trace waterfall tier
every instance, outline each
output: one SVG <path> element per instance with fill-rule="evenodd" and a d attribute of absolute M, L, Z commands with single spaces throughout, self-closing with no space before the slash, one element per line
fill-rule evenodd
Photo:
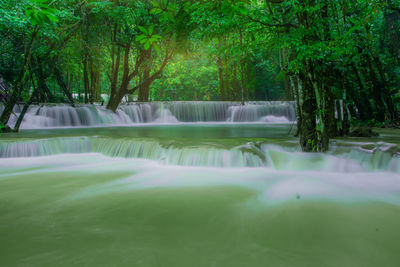
<path fill-rule="evenodd" d="M 117 125 L 127 125 L 143 123 L 185 123 L 208 122 L 228 122 L 232 123 L 241 122 L 287 123 L 296 120 L 296 115 L 294 102 L 282 102 L 274 101 L 272 102 L 247 102 L 243 104 L 236 102 L 164 102 L 136 103 L 121 105 L 115 113 L 105 109 L 104 107 L 96 105 L 83 105 L 75 107 L 64 105 L 54 105 L 32 106 L 28 109 L 21 126 L 22 129 L 53 127 L 77 127 L 94 126 Z M 21 106 L 16 106 L 14 113 L 9 122 L 10 127 L 15 124 L 16 116 L 21 112 Z M 0 113 L 4 107 L 0 106 Z"/>
<path fill-rule="evenodd" d="M 184 146 L 177 144 L 159 141 L 155 139 L 109 138 L 108 137 L 57 137 L 42 139 L 15 141 L 0 141 L 0 158 L 30 157 L 45 156 L 69 153 L 100 153 L 107 156 L 125 158 L 138 158 L 156 160 L 168 165 L 195 166 L 222 167 L 268 167 L 278 171 L 282 170 L 301 171 L 307 170 L 337 172 L 360 172 L 387 171 L 400 173 L 400 158 L 398 152 L 386 151 L 377 147 L 374 151 L 370 152 L 354 148 L 348 151 L 343 151 L 339 153 L 333 151 L 329 154 L 312 154 L 299 152 L 297 147 L 288 148 L 276 145 L 249 142 L 245 144 L 228 148 L 222 148 L 214 144 L 208 144 L 189 146 Z"/>

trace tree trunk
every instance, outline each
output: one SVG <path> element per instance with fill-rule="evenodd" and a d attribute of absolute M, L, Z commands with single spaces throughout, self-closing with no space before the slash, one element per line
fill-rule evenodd
<path fill-rule="evenodd" d="M 382 86 L 381 94 L 384 102 L 387 109 L 387 113 L 389 117 L 390 120 L 395 120 L 397 119 L 397 115 L 390 91 L 389 85 L 386 79 L 384 70 L 381 62 L 377 55 L 371 49 L 370 51 L 376 67 L 378 71 Z"/>
<path fill-rule="evenodd" d="M 15 105 L 20 97 L 23 90 L 23 83 L 25 79 L 25 77 L 31 57 L 34 43 L 39 29 L 40 28 L 36 27 L 32 35 L 27 54 L 24 61 L 24 65 L 16 82 L 14 87 L 13 92 L 4 109 L 0 117 L 0 123 L 4 125 L 6 125 L 9 119 L 13 109 Z"/>
<path fill-rule="evenodd" d="M 149 82 L 145 82 L 140 86 L 138 96 L 138 100 L 141 102 L 148 102 L 149 100 L 149 96 L 150 82 L 148 81 Z M 142 81 L 145 81 L 149 79 L 150 75 L 150 68 L 147 66 L 144 68 Z"/>
<path fill-rule="evenodd" d="M 109 109 L 114 112 L 116 111 L 123 98 L 128 91 L 129 81 L 130 83 L 129 74 L 129 61 L 130 45 L 125 46 L 124 60 L 123 69 L 123 73 L 121 83 L 117 91 L 115 88 L 111 91 L 110 99 L 107 105 L 107 109 Z M 115 79 L 117 79 L 118 75 L 119 62 L 120 52 L 120 48 L 118 48 L 117 61 L 116 67 L 114 75 Z M 112 81 L 116 87 L 117 81 L 117 80 L 113 81 Z"/>
<path fill-rule="evenodd" d="M 64 94 L 67 98 L 71 106 L 74 106 L 74 100 L 66 84 L 65 83 L 61 73 L 57 67 L 55 67 L 54 70 L 55 75 L 58 83 L 61 89 L 63 90 Z"/>
<path fill-rule="evenodd" d="M 84 78 L 83 76 L 84 82 L 84 101 L 86 105 L 89 101 L 88 95 L 89 93 L 89 80 L 87 66 L 87 57 L 88 56 L 84 55 L 83 62 L 83 72 Z"/>
<path fill-rule="evenodd" d="M 47 85 L 46 81 L 49 76 L 48 72 L 44 73 L 43 68 L 42 62 L 41 58 L 36 58 L 36 69 L 37 75 L 36 75 L 38 83 L 38 101 L 43 103 L 48 102 L 52 102 L 54 101 L 54 97 Z"/>
<path fill-rule="evenodd" d="M 114 112 L 116 111 L 123 98 L 125 94 L 121 94 L 117 93 L 110 96 L 109 102 L 107 104 L 107 109 L 108 109 Z"/>
<path fill-rule="evenodd" d="M 293 93 L 292 93 L 295 99 L 296 114 L 297 124 L 297 131 L 294 136 L 298 136 L 301 128 L 302 126 L 302 109 L 301 111 L 302 103 L 303 101 L 300 99 L 301 93 L 300 93 L 302 89 L 300 84 L 296 76 L 289 76 Z"/>
<path fill-rule="evenodd" d="M 397 10 L 387 10 L 384 15 L 386 27 L 386 31 L 385 31 L 391 42 L 390 51 L 392 55 L 396 60 L 397 63 L 400 67 L 400 34 L 399 30 L 400 24 L 400 12 Z"/>
<path fill-rule="evenodd" d="M 316 69 L 314 64 L 319 64 L 311 61 L 309 61 L 305 64 L 306 68 L 305 70 L 308 79 L 310 87 L 313 88 L 316 105 L 316 109 L 315 114 L 318 120 L 317 121 L 315 131 L 316 129 L 316 138 L 314 143 L 314 147 L 313 151 L 318 151 L 323 152 L 328 150 L 329 146 L 329 140 L 330 136 L 329 132 L 330 118 L 332 117 L 328 109 L 328 104 L 330 104 L 328 101 L 328 91 L 323 80 L 319 77 L 321 73 L 317 73 Z"/>
<path fill-rule="evenodd" d="M 356 76 L 356 80 L 358 84 L 359 88 L 360 96 L 356 96 L 352 95 L 352 97 L 354 101 L 358 101 L 361 103 L 357 105 L 358 113 L 359 111 L 359 116 L 362 121 L 368 121 L 373 113 L 370 103 L 368 100 L 369 98 L 367 94 L 367 91 L 362 80 L 358 70 L 353 62 L 352 64 L 351 62 L 351 67 L 355 76 Z M 350 90 L 348 91 L 352 93 L 356 91 L 354 90 Z"/>
<path fill-rule="evenodd" d="M 37 89 L 34 89 L 34 90 L 28 102 L 24 104 L 24 106 L 18 118 L 13 130 L 14 132 L 18 132 L 21 124 L 26 113 L 29 107 L 33 102 L 36 98 L 37 94 Z"/>
<path fill-rule="evenodd" d="M 222 60 L 220 55 L 218 55 L 217 58 L 217 65 L 218 69 L 219 85 L 220 92 L 221 98 L 222 101 L 226 100 L 225 95 L 225 91 L 224 76 L 222 64 Z M 221 46 L 221 40 L 219 37 L 218 42 L 218 47 L 220 50 Z"/>
<path fill-rule="evenodd" d="M 145 64 L 143 68 L 143 72 L 141 78 L 142 78 L 140 84 L 141 84 L 138 90 L 138 100 L 141 102 L 148 102 L 149 100 L 149 95 L 150 87 L 152 82 L 149 80 L 150 76 L 151 64 L 151 49 L 150 49 L 143 54 L 145 54 L 144 59 L 145 57 Z"/>
<path fill-rule="evenodd" d="M 318 151 L 318 141 L 316 129 L 316 120 L 315 115 L 317 110 L 315 97 L 314 90 L 312 86 L 308 80 L 304 75 L 300 75 L 300 80 L 302 84 L 302 94 L 303 102 L 301 106 L 301 123 L 298 128 L 300 140 L 300 145 L 303 151 L 307 152 Z"/>
<path fill-rule="evenodd" d="M 371 95 L 375 105 L 374 104 L 376 110 L 375 119 L 380 122 L 384 122 L 385 120 L 385 104 L 383 100 L 382 95 L 383 88 L 382 83 L 378 80 L 370 58 L 369 55 L 365 55 L 365 60 L 366 60 L 369 73 L 368 73 L 370 77 L 372 85 L 372 90 Z"/>

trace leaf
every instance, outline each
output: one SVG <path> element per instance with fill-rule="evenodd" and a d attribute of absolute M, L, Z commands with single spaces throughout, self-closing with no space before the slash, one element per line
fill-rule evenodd
<path fill-rule="evenodd" d="M 31 21 L 32 25 L 34 25 L 34 26 L 39 24 L 41 20 L 37 13 L 35 11 L 33 14 L 32 12 Z"/>
<path fill-rule="evenodd" d="M 56 16 L 50 15 L 49 17 L 50 21 L 54 22 L 58 22 L 58 18 Z"/>
<path fill-rule="evenodd" d="M 153 35 L 152 38 L 156 39 L 154 40 L 159 40 L 163 38 L 159 35 Z"/>
<path fill-rule="evenodd" d="M 144 35 L 140 35 L 135 38 L 136 41 L 140 41 L 146 38 L 147 36 Z"/>
<path fill-rule="evenodd" d="M 51 14 L 55 14 L 59 12 L 57 9 L 51 8 L 46 8 L 46 11 Z"/>
<path fill-rule="evenodd" d="M 34 11 L 34 10 L 30 8 L 25 10 L 25 15 L 29 18 L 31 18 L 32 14 Z"/>
<path fill-rule="evenodd" d="M 155 51 L 159 53 L 160 51 L 160 47 L 157 45 L 152 46 L 154 47 Z"/>
<path fill-rule="evenodd" d="M 150 10 L 150 14 L 154 15 L 158 15 L 158 14 L 162 13 L 162 10 L 159 8 L 154 8 Z"/>
<path fill-rule="evenodd" d="M 151 35 L 152 35 L 154 29 L 154 25 L 152 25 L 149 27 L 148 34 Z"/>
<path fill-rule="evenodd" d="M 145 30 L 147 29 L 142 26 L 138 26 L 138 27 L 143 33 L 148 34 L 147 30 Z"/>

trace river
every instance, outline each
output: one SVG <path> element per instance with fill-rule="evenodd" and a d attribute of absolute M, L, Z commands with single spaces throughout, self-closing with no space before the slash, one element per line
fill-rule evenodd
<path fill-rule="evenodd" d="M 194 112 L 192 103 L 173 108 L 157 103 L 136 114 L 139 120 L 134 122 L 132 113 L 124 112 L 130 120 L 118 120 L 100 107 L 88 106 L 73 108 L 64 106 L 44 107 L 61 112 L 40 113 L 32 107 L 20 133 L 2 134 L 0 141 L 0 266 L 11 266 L 264 266 L 397 266 L 400 261 L 399 247 L 400 233 L 400 135 L 398 130 L 380 130 L 380 136 L 373 138 L 347 138 L 332 140 L 330 152 L 309 154 L 301 151 L 294 136 L 292 104 L 264 102 L 244 105 L 211 104 Z M 268 106 L 278 105 L 283 108 L 266 111 Z M 76 111 L 78 115 L 69 117 L 51 114 L 71 114 Z M 95 112 L 77 112 L 81 107 Z M 133 105 L 129 110 L 137 110 L 141 106 Z"/>

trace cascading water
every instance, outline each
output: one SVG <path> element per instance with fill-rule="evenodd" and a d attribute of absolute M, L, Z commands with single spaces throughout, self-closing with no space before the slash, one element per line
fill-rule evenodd
<path fill-rule="evenodd" d="M 243 104 L 236 102 L 152 102 L 150 103 L 138 103 L 121 105 L 115 113 L 107 110 L 102 106 L 94 105 L 85 105 L 74 107 L 63 105 L 53 105 L 31 106 L 28 110 L 21 125 L 21 129 L 41 128 L 50 127 L 77 127 L 109 125 L 128 125 L 142 123 L 183 123 L 188 122 L 192 123 L 201 122 L 248 122 L 285 123 L 296 120 L 295 107 L 293 102 L 247 102 Z M 22 107 L 17 105 L 8 125 L 13 126 Z"/>
<path fill-rule="evenodd" d="M 100 153 L 107 156 L 125 158 L 137 158 L 156 160 L 168 165 L 195 166 L 220 167 L 266 167 L 278 170 L 304 171 L 309 170 L 334 172 L 362 172 L 387 171 L 400 173 L 400 153 L 396 151 L 387 151 L 378 145 L 374 151 L 365 151 L 361 148 L 353 149 L 344 153 L 318 154 L 310 154 L 299 152 L 298 147 L 290 149 L 280 146 L 251 142 L 229 148 L 221 148 L 213 144 L 206 144 L 194 146 L 182 146 L 171 143 L 165 143 L 151 139 L 139 139 L 92 137 L 59 137 L 45 139 L 18 141 L 0 141 L 0 158 L 31 157 L 46 156 L 69 153 L 77 154 L 82 153 Z"/>
<path fill-rule="evenodd" d="M 57 125 L 73 124 L 78 126 L 136 122 L 143 123 L 158 121 L 157 125 L 150 124 L 127 127 L 87 127 L 23 130 L 18 133 L 4 133 L 0 138 L 0 232 L 7 249 L 0 259 L 8 266 L 30 265 L 50 266 L 63 264 L 69 266 L 78 264 L 90 266 L 109 265 L 160 266 L 209 266 L 264 266 L 269 263 L 273 266 L 360 266 L 373 267 L 385 262 L 387 266 L 397 266 L 400 211 L 400 135 L 390 131 L 377 138 L 333 140 L 329 153 L 300 153 L 297 139 L 289 134 L 291 125 L 262 123 L 250 124 L 223 123 L 169 124 L 177 118 L 181 121 L 223 118 L 235 120 L 265 118 L 267 110 L 257 107 L 231 107 L 227 104 L 215 104 L 198 105 L 199 111 L 188 112 L 191 104 L 182 103 L 179 111 L 164 103 L 123 105 L 115 114 L 96 106 L 66 107 L 45 107 L 32 109 L 30 124 Z M 305 259 L 301 265 L 294 261 L 281 263 L 291 259 Z M 275 111 L 278 117 L 289 115 Z"/>
<path fill-rule="evenodd" d="M 296 118 L 295 108 L 294 105 L 288 106 L 286 102 L 271 102 L 267 105 L 263 104 L 264 102 L 256 102 L 243 105 L 233 106 L 229 106 L 228 111 L 228 121 L 233 122 L 255 122 L 259 121 L 268 122 L 285 122 L 294 121 Z"/>
<path fill-rule="evenodd" d="M 245 151 L 240 148 L 224 149 L 213 148 L 212 146 L 192 147 L 175 147 L 171 145 L 164 146 L 158 142 L 153 140 L 133 140 L 100 138 L 74 137 L 72 138 L 54 138 L 42 140 L 28 141 L 22 142 L 0 143 L 0 157 L 4 158 L 11 157 L 29 157 L 46 156 L 67 153 L 91 153 L 96 152 L 108 156 L 126 158 L 140 158 L 156 160 L 163 162 L 168 165 L 197 166 L 232 167 L 252 167 L 265 165 L 263 157 L 251 150 Z"/>

